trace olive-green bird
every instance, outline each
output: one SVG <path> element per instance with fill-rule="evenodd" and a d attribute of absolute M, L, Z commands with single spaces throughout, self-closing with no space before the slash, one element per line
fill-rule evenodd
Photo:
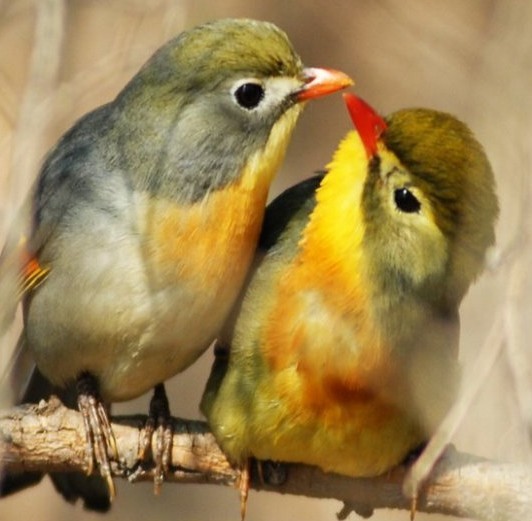
<path fill-rule="evenodd" d="M 269 23 L 243 19 L 225 19 L 199 26 L 178 36 L 159 49 L 114 100 L 83 117 L 61 139 L 47 157 L 31 197 L 33 227 L 21 253 L 24 323 L 21 345 L 32 352 L 39 372 L 55 387 L 77 386 L 77 404 L 85 419 L 89 474 L 96 464 L 114 497 L 109 458 L 118 456 L 106 408 L 110 402 L 132 399 L 155 387 L 156 391 L 144 440 L 144 450 L 149 450 L 153 430 L 157 428 L 165 447 L 156 455 L 156 490 L 161 483 L 168 463 L 169 437 L 168 406 L 162 382 L 190 366 L 216 338 L 243 284 L 259 238 L 269 186 L 282 160 L 292 131 L 306 101 L 336 91 L 353 83 L 345 74 L 333 70 L 305 68 L 283 31 Z M 88 507 L 104 509 L 110 504 L 106 494 L 104 499 L 85 499 Z M 77 492 L 62 488 L 68 499 L 75 500 Z M 30 387 L 33 398 L 42 391 Z M 4 491 L 14 487 L 4 482 Z"/>
<path fill-rule="evenodd" d="M 232 462 L 244 466 L 249 458 L 315 465 L 326 471 L 357 477 L 380 475 L 396 465 L 427 440 L 453 401 L 459 370 L 457 358 L 459 321 L 458 307 L 470 285 L 481 272 L 487 248 L 494 243 L 494 225 L 498 212 L 492 170 L 484 151 L 465 124 L 448 114 L 426 109 L 399 110 L 384 119 L 354 95 L 345 95 L 357 132 L 350 132 L 339 146 L 325 174 L 303 182 L 280 195 L 267 209 L 260 245 L 259 263 L 246 291 L 231 339 L 228 362 L 221 357 L 215 362 L 202 402 L 202 409 L 219 444 Z"/>

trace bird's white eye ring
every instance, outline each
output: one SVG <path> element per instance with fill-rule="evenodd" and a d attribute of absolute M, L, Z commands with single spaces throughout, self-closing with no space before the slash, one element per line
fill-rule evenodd
<path fill-rule="evenodd" d="M 233 95 L 238 105 L 248 110 L 253 110 L 260 104 L 264 97 L 265 93 L 263 85 L 258 80 L 247 80 L 237 86 L 233 92 Z"/>

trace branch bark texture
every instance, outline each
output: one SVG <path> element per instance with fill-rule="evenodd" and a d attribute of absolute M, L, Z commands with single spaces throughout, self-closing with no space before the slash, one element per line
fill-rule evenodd
<path fill-rule="evenodd" d="M 440 513 L 486 521 L 512 521 L 532 519 L 532 469 L 527 466 L 494 462 L 456 451 L 450 446 L 437 464 L 420 492 L 417 511 Z M 36 405 L 25 405 L 0 412 L 0 469 L 7 473 L 27 471 L 86 471 L 87 466 L 82 418 L 78 412 L 66 408 L 57 400 L 53 399 Z M 314 467 L 290 464 L 280 470 L 263 472 L 263 481 L 253 472 L 251 488 L 318 498 L 335 498 L 347 504 L 340 514 L 345 516 L 351 510 L 368 517 L 373 510 L 381 508 L 410 509 L 411 501 L 402 494 L 402 486 L 408 467 L 402 465 L 385 475 L 374 478 L 352 478 L 325 473 Z M 228 462 L 204 422 L 174 419 L 174 431 L 171 470 L 167 481 L 190 483 L 206 483 L 236 486 L 241 472 Z M 153 480 L 153 469 L 150 464 L 140 465 L 137 460 L 141 428 L 146 418 L 142 416 L 114 417 L 113 427 L 118 447 L 120 462 L 113 462 L 113 475 L 132 480 Z"/>

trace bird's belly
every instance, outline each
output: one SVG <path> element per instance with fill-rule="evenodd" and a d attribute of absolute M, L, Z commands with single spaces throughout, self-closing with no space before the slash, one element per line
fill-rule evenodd
<path fill-rule="evenodd" d="M 209 279 L 209 285 L 205 288 L 201 278 L 182 280 L 177 277 L 169 278 L 166 284 L 154 284 L 140 258 L 131 250 L 117 258 L 111 251 L 93 255 L 89 266 L 85 266 L 83 258 L 71 264 L 77 267 L 56 265 L 43 285 L 37 289 L 28 302 L 26 310 L 25 329 L 30 348 L 42 373 L 54 384 L 62 386 L 86 371 L 96 375 L 102 396 L 107 401 L 127 400 L 142 394 L 154 386 L 186 368 L 209 346 L 219 331 L 238 293 L 247 269 L 247 264 L 220 270 L 217 275 Z"/>
<path fill-rule="evenodd" d="M 352 476 L 374 476 L 384 472 L 402 461 L 408 453 L 424 441 L 425 433 L 412 416 L 413 402 L 407 391 L 403 372 L 387 346 L 377 341 L 369 318 L 358 309 L 346 314 L 345 307 L 337 307 L 317 291 L 294 291 L 283 295 L 270 315 L 260 340 L 253 339 L 247 347 L 257 349 L 263 364 L 261 372 L 239 370 L 230 366 L 223 390 L 243 403 L 244 421 L 241 414 L 233 414 L 221 398 L 215 406 L 214 424 L 224 448 L 237 462 L 242 460 L 242 446 L 250 455 L 260 459 L 268 459 L 317 465 L 324 470 Z M 255 389 L 251 396 L 240 398 L 241 389 Z M 248 380 L 258 374 L 254 381 Z M 256 359 L 250 356 L 245 361 Z"/>
<path fill-rule="evenodd" d="M 307 420 L 300 422 L 292 416 L 277 424 L 274 432 L 264 432 L 264 425 L 251 437 L 250 451 L 257 459 L 271 459 L 317 465 L 325 471 L 357 477 L 375 476 L 383 473 L 403 461 L 407 454 L 426 440 L 423 432 L 408 416 L 377 401 L 369 401 L 351 410 L 352 414 L 345 415 L 337 422 L 331 422 L 317 417 L 312 421 Z"/>
<path fill-rule="evenodd" d="M 212 194 L 206 199 L 193 205 L 180 205 L 170 200 L 153 200 L 143 194 L 137 197 L 135 213 L 140 225 L 132 227 L 129 219 L 98 228 L 83 237 L 82 249 L 73 246 L 81 244 L 74 226 L 60 234 L 60 239 L 47 243 L 47 250 L 55 252 L 54 258 L 47 259 L 47 251 L 42 252 L 42 263 L 50 262 L 51 270 L 47 279 L 27 301 L 25 327 L 27 338 L 41 372 L 56 385 L 63 385 L 87 370 L 98 378 L 103 398 L 110 401 L 126 400 L 137 396 L 187 367 L 208 347 L 220 330 L 240 290 L 252 259 L 261 225 L 267 184 L 259 189 L 238 183 Z"/>
<path fill-rule="evenodd" d="M 112 401 L 120 401 L 129 399 L 139 395 L 155 385 L 164 381 L 188 367 L 201 355 L 214 339 L 222 325 L 224 317 L 223 306 L 216 308 L 208 303 L 203 304 L 196 298 L 191 299 L 182 298 L 172 301 L 168 299 L 168 311 L 154 312 L 150 317 L 146 317 L 146 326 L 140 334 L 133 342 L 133 347 L 126 352 L 115 355 L 109 365 L 99 368 L 99 377 L 102 394 Z M 116 352 L 122 350 L 118 345 Z"/>

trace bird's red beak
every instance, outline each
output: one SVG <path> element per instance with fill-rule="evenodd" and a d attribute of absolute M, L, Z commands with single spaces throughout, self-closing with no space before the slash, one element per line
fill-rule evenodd
<path fill-rule="evenodd" d="M 365 147 L 368 158 L 369 159 L 377 154 L 378 145 L 378 141 L 387 128 L 387 125 L 383 118 L 368 104 L 361 98 L 351 93 L 344 93 L 343 97 L 354 125 Z"/>
<path fill-rule="evenodd" d="M 295 93 L 295 97 L 298 102 L 305 101 L 333 93 L 350 86 L 354 83 L 352 79 L 344 73 L 336 70 L 319 68 L 305 68 L 303 72 L 305 80 L 305 84 Z"/>

